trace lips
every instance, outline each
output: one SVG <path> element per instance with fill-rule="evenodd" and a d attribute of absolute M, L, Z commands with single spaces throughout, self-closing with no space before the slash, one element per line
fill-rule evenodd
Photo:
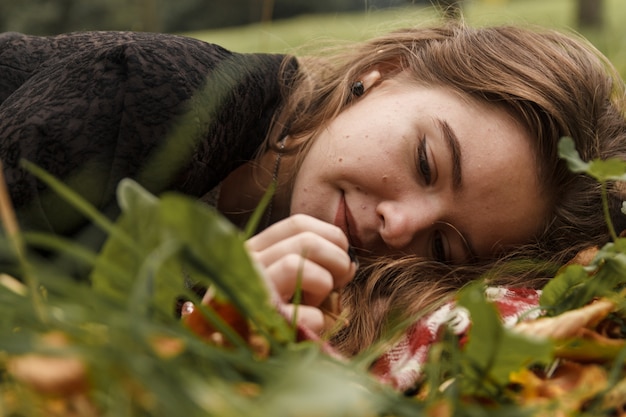
<path fill-rule="evenodd" d="M 358 237 L 356 233 L 355 227 L 356 223 L 348 206 L 345 200 L 345 196 L 342 192 L 341 198 L 339 202 L 337 212 L 335 217 L 334 224 L 342 229 L 342 230 L 346 235 L 351 245 L 357 248 L 362 248 L 362 243 Z"/>

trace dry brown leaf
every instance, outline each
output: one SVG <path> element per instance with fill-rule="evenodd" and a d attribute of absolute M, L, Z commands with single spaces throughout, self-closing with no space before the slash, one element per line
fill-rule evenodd
<path fill-rule="evenodd" d="M 21 282 L 15 278 L 7 274 L 0 273 L 0 284 L 17 294 L 22 295 L 26 295 L 28 291 L 27 287 Z"/>
<path fill-rule="evenodd" d="M 453 415 L 453 409 L 450 403 L 446 400 L 441 400 L 430 406 L 426 411 L 426 415 L 429 417 L 449 417 Z"/>
<path fill-rule="evenodd" d="M 82 359 L 74 356 L 56 356 L 49 354 L 32 353 L 13 357 L 8 360 L 7 370 L 14 378 L 38 392 L 51 395 L 68 396 L 86 392 L 89 386 L 86 367 Z M 41 337 L 42 346 L 53 348 L 63 348 L 69 346 L 69 341 L 66 335 L 60 332 L 51 332 Z"/>
<path fill-rule="evenodd" d="M 592 246 L 579 251 L 565 266 L 576 264 L 584 266 L 588 266 L 595 257 L 599 250 L 598 246 Z"/>
<path fill-rule="evenodd" d="M 210 308 L 233 330 L 244 340 L 248 341 L 250 337 L 251 329 L 248 321 L 230 301 L 217 299 L 213 291 L 209 289 L 203 299 L 202 303 Z M 224 338 L 224 335 L 217 331 L 214 325 L 207 320 L 202 312 L 192 302 L 187 302 L 183 308 L 182 320 L 185 325 L 198 336 L 208 342 L 220 346 L 228 346 L 232 345 Z"/>
<path fill-rule="evenodd" d="M 611 301 L 607 299 L 601 299 L 579 309 L 569 311 L 555 317 L 548 317 L 531 320 L 518 323 L 513 329 L 516 332 L 530 337 L 541 338 L 547 338 L 555 340 L 561 340 L 575 337 L 579 334 L 579 330 L 583 328 L 592 328 L 605 318 L 609 313 L 613 311 L 615 304 Z"/>
<path fill-rule="evenodd" d="M 183 352 L 185 348 L 185 344 L 181 339 L 167 336 L 153 336 L 150 340 L 152 346 L 154 350 L 160 358 L 165 359 L 169 359 L 179 355 Z"/>
<path fill-rule="evenodd" d="M 604 390 L 607 384 L 607 376 L 604 368 L 595 364 L 584 365 L 569 361 L 562 361 L 550 378 L 544 378 L 527 369 L 522 370 L 511 375 L 511 382 L 521 387 L 518 399 L 520 404 L 525 406 L 540 405 L 545 405 L 557 401 L 558 409 L 567 414 L 579 410 L 593 397 Z"/>
<path fill-rule="evenodd" d="M 626 415 L 626 379 L 622 379 L 604 395 L 603 400 L 603 405 L 607 408 L 611 409 L 615 409 L 618 414 L 614 414 L 618 416 Z"/>

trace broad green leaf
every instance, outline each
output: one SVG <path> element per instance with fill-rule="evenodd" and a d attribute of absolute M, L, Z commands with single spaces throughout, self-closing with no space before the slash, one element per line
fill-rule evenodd
<path fill-rule="evenodd" d="M 390 415 L 384 412 L 391 406 L 391 401 L 400 403 L 397 396 L 388 396 L 373 380 L 359 373 L 352 373 L 349 367 L 321 355 L 318 349 L 308 346 L 304 349 L 291 350 L 280 356 L 285 360 L 291 359 L 291 368 L 276 369 L 266 376 L 282 382 L 272 385 L 260 395 L 258 403 L 259 410 L 252 416 L 261 417 L 275 415 L 275 410 L 281 410 L 281 415 L 288 416 L 312 415 L 319 416 L 369 416 Z M 414 405 L 412 415 L 419 415 Z M 399 408 L 399 404 L 394 407 Z"/>
<path fill-rule="evenodd" d="M 118 186 L 118 199 L 122 212 L 115 226 L 122 232 L 110 235 L 100 253 L 91 277 L 95 289 L 120 299 L 126 298 L 129 294 L 134 294 L 133 299 L 151 300 L 152 305 L 159 311 L 170 316 L 174 310 L 175 298 L 184 293 L 184 277 L 182 269 L 171 256 L 161 259 L 154 259 L 164 253 L 162 248 L 176 246 L 176 242 L 167 242 L 162 240 L 159 209 L 160 201 L 134 181 L 125 179 Z M 125 274 L 112 274 L 108 264 L 116 264 L 124 270 Z M 117 238 L 120 234 L 132 240 L 134 246 L 130 249 L 126 240 Z M 143 296 L 136 291 L 144 291 Z"/>
<path fill-rule="evenodd" d="M 611 158 L 604 160 L 593 160 L 589 169 L 589 174 L 599 181 L 613 180 L 616 181 L 626 181 L 626 161 L 615 158 Z"/>
<path fill-rule="evenodd" d="M 152 195 L 132 180 L 125 180 L 119 185 L 118 194 L 122 213 L 116 225 L 135 241 L 137 251 L 129 251 L 124 243 L 112 236 L 105 244 L 92 275 L 92 280 L 96 288 L 118 298 L 133 294 L 131 303 L 151 302 L 152 308 L 165 314 L 172 314 L 175 300 L 189 291 L 184 285 L 186 280 L 207 286 L 212 285 L 241 311 L 244 316 L 252 318 L 260 328 L 268 330 L 281 340 L 290 340 L 291 335 L 285 322 L 271 303 L 267 289 L 245 248 L 243 234 L 214 209 L 189 197 L 174 193 L 169 193 L 158 199 Z M 106 266 L 110 263 L 121 265 L 126 274 L 112 276 Z M 151 309 L 144 306 L 142 311 L 147 312 Z"/>
<path fill-rule="evenodd" d="M 548 282 L 544 288 L 540 300 L 540 304 L 547 309 L 549 315 L 557 315 L 567 311 L 581 307 L 587 304 L 595 298 L 606 296 L 610 297 L 616 290 L 626 282 L 626 254 L 621 251 L 624 243 L 622 238 L 617 241 L 609 243 L 600 250 L 589 267 L 584 267 L 580 265 L 570 265 L 565 268 L 555 277 Z"/>
<path fill-rule="evenodd" d="M 618 339 L 611 342 L 603 342 L 603 340 L 585 339 L 580 338 L 578 339 L 572 339 L 558 342 L 555 347 L 555 352 L 558 357 L 577 361 L 585 363 L 599 362 L 600 363 L 609 363 L 619 357 L 623 352 L 626 346 L 623 340 Z"/>
<path fill-rule="evenodd" d="M 79 212 L 103 230 L 111 234 L 118 233 L 113 224 L 104 214 L 98 211 L 95 206 L 85 199 L 59 180 L 51 175 L 41 168 L 23 159 L 21 163 L 24 168 L 34 175 L 40 180 L 45 183 L 56 193 L 63 199 L 68 202 Z M 119 239 L 123 239 L 123 236 L 118 236 Z"/>
<path fill-rule="evenodd" d="M 463 394 L 497 395 L 508 384 L 510 374 L 535 363 L 544 364 L 551 362 L 553 349 L 552 344 L 547 341 L 532 340 L 521 335 L 514 333 L 503 327 L 495 306 L 487 301 L 484 295 L 482 283 L 475 283 L 460 291 L 458 305 L 467 309 L 471 315 L 472 324 L 468 336 L 468 341 L 462 352 L 461 359 Z"/>
<path fill-rule="evenodd" d="M 559 156 L 566 160 L 568 166 L 571 171 L 577 173 L 587 173 L 590 167 L 590 163 L 586 162 L 581 159 L 579 154 L 575 147 L 575 144 L 572 138 L 568 137 L 564 137 L 560 139 L 558 147 L 559 151 Z"/>
<path fill-rule="evenodd" d="M 575 144 L 572 138 L 568 137 L 564 137 L 559 142 L 559 153 L 560 157 L 566 160 L 569 168 L 572 172 L 579 173 L 586 173 L 601 182 L 609 180 L 626 181 L 626 161 L 616 158 L 611 158 L 604 160 L 597 159 L 587 162 L 583 161 L 575 148 Z"/>
<path fill-rule="evenodd" d="M 211 207 L 178 194 L 170 193 L 161 197 L 160 218 L 159 222 L 163 228 L 163 239 L 176 239 L 182 246 L 182 259 L 192 280 L 212 284 L 236 306 L 244 316 L 248 316 L 262 329 L 270 330 L 279 340 L 286 341 L 292 336 L 285 321 L 272 304 L 268 290 L 244 245 L 245 241 L 243 233 Z"/>
<path fill-rule="evenodd" d="M 557 276 L 553 278 L 544 286 L 540 299 L 540 305 L 548 310 L 549 315 L 557 315 L 567 310 L 566 305 L 573 305 L 580 306 L 583 301 L 580 295 L 585 284 L 589 279 L 589 273 L 582 265 L 570 265 L 562 270 Z"/>

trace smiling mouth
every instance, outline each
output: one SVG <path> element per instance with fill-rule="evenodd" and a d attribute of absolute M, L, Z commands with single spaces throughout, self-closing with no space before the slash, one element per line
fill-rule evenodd
<path fill-rule="evenodd" d="M 355 224 L 355 222 L 349 208 L 346 203 L 345 199 L 345 195 L 346 194 L 342 193 L 337 212 L 335 220 L 335 224 L 343 230 L 347 237 L 349 241 L 350 245 L 356 248 L 362 248 L 362 243 L 351 226 Z"/>

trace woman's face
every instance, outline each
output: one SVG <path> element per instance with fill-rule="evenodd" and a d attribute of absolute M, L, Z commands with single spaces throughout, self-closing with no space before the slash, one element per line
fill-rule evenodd
<path fill-rule="evenodd" d="M 472 100 L 447 89 L 416 86 L 397 77 L 374 87 L 343 112 L 316 137 L 295 179 L 291 203 L 291 214 L 304 213 L 339 226 L 361 254 L 377 255 L 414 254 L 446 262 L 459 262 L 474 257 L 489 257 L 502 247 L 526 242 L 538 232 L 547 214 L 547 203 L 542 199 L 537 176 L 538 169 L 530 144 L 533 139 L 502 109 Z"/>

